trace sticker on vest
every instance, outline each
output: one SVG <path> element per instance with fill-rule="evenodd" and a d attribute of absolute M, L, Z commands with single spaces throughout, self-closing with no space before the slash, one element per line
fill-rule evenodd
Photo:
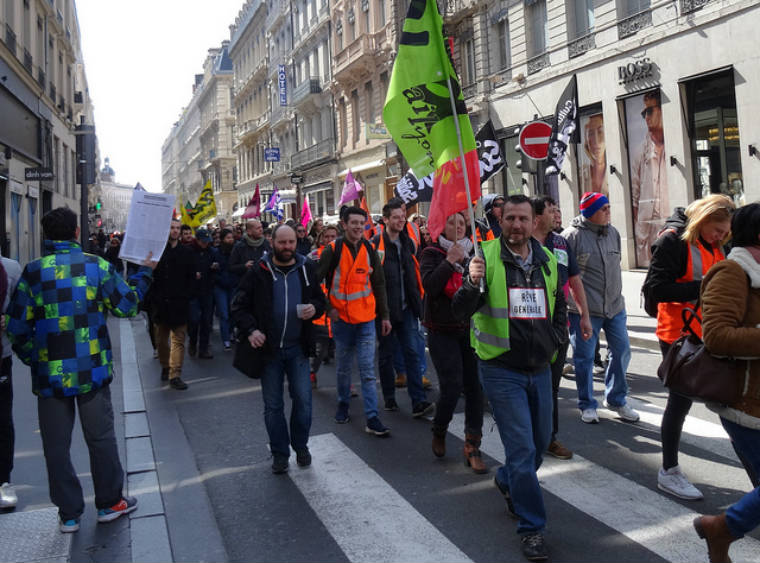
<path fill-rule="evenodd" d="M 567 267 L 569 262 L 568 258 L 568 254 L 566 250 L 557 248 L 554 248 L 553 252 L 559 264 Z"/>
<path fill-rule="evenodd" d="M 509 319 L 547 319 L 546 300 L 545 288 L 517 288 L 509 287 Z"/>

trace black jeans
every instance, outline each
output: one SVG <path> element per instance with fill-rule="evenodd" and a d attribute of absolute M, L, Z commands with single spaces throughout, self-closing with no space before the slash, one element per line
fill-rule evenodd
<path fill-rule="evenodd" d="M 310 359 L 310 371 L 315 374 L 318 373 L 319 369 L 328 356 L 330 344 L 329 330 L 327 326 L 315 324 L 312 324 L 312 336 L 314 340 L 315 348 L 314 356 Z"/>
<path fill-rule="evenodd" d="M 202 353 L 207 353 L 209 349 L 210 334 L 212 330 L 214 297 L 213 293 L 209 293 L 193 298 L 189 303 L 190 312 L 188 326 L 188 332 L 190 340 L 190 348 L 198 350 Z"/>
<path fill-rule="evenodd" d="M 558 433 L 558 393 L 563 373 L 566 358 L 570 343 L 568 338 L 565 343 L 559 346 L 556 359 L 551 365 L 552 383 L 553 417 L 553 424 L 552 429 L 551 442 L 555 441 Z"/>
<path fill-rule="evenodd" d="M 13 393 L 12 380 L 12 361 L 11 356 L 2 359 L 0 366 L 0 484 L 10 481 L 11 472 L 13 468 L 15 436 L 12 414 Z"/>
<path fill-rule="evenodd" d="M 436 411 L 433 423 L 434 427 L 446 428 L 451 420 L 460 396 L 464 391 L 465 403 L 465 432 L 481 436 L 483 421 L 483 393 L 478 374 L 477 358 L 470 345 L 469 331 L 451 333 L 428 330 L 428 344 L 429 352 L 439 380 L 440 392 L 436 405 Z"/>
<path fill-rule="evenodd" d="M 38 414 L 40 430 L 47 469 L 51 502 L 58 507 L 60 516 L 65 520 L 79 517 L 84 512 L 84 500 L 82 488 L 70 458 L 71 437 L 77 407 L 84 437 L 89 450 L 90 468 L 95 490 L 95 505 L 98 509 L 111 507 L 122 499 L 123 471 L 119 458 L 114 428 L 114 418 L 109 385 L 83 395 L 61 398 L 38 398 Z"/>
<path fill-rule="evenodd" d="M 685 419 L 692 405 L 692 400 L 675 392 L 669 391 L 668 399 L 661 423 L 661 436 L 663 460 L 663 469 L 667 470 L 678 465 L 678 452 L 681 434 Z M 664 358 L 672 345 L 660 340 L 659 343 L 663 358 Z"/>

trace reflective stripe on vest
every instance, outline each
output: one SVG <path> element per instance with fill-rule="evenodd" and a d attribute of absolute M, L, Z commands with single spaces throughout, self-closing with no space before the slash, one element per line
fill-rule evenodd
<path fill-rule="evenodd" d="M 339 313 L 340 318 L 346 322 L 354 324 L 375 320 L 375 300 L 372 290 L 370 278 L 372 271 L 370 264 L 370 257 L 365 243 L 360 241 L 356 259 L 352 255 L 351 250 L 345 248 L 347 243 L 343 243 L 338 266 L 335 270 L 332 281 L 329 295 L 331 304 Z M 335 253 L 335 242 L 330 242 L 332 250 Z M 361 268 L 364 272 L 358 272 Z"/>
<path fill-rule="evenodd" d="M 509 308 L 507 286 L 506 268 L 501 258 L 501 239 L 495 239 L 481 244 L 486 264 L 486 280 L 489 290 L 486 295 L 486 302 L 473 316 L 471 322 L 471 344 L 480 360 L 488 360 L 499 356 L 511 349 L 509 333 Z M 556 258 L 552 252 L 542 247 L 548 258 L 548 274 L 545 267 L 540 267 L 544 280 L 544 287 L 549 308 L 549 318 L 553 318 L 557 287 L 559 282 Z"/>
<path fill-rule="evenodd" d="M 715 263 L 726 258 L 720 248 L 707 250 L 698 239 L 696 243 L 688 244 L 687 264 L 685 274 L 677 279 L 675 283 L 684 283 L 702 280 L 704 276 Z M 694 301 L 685 303 L 673 302 L 658 302 L 658 310 L 656 335 L 658 339 L 669 344 L 673 343 L 680 335 L 683 327 L 682 310 L 686 307 L 694 304 Z M 692 323 L 692 327 L 697 335 L 701 338 L 702 330 L 700 323 Z"/>

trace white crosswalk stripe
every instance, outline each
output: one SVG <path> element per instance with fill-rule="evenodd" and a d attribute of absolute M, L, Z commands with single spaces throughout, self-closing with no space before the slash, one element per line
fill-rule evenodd
<path fill-rule="evenodd" d="M 657 492 L 615 473 L 576 454 L 573 459 L 561 461 L 546 457 L 539 473 L 542 488 L 669 561 L 677 562 L 705 561 L 706 553 L 705 542 L 698 538 L 692 527 L 692 520 L 699 514 L 688 509 Z M 736 562 L 757 562 L 760 551 L 760 542 L 748 537 L 731 546 L 731 557 Z M 504 450 L 497 431 L 484 434 L 481 448 L 484 453 L 503 463 Z M 464 440 L 464 414 L 457 413 L 449 426 L 449 432 Z M 692 422 L 690 428 L 695 429 L 700 424 Z"/>
<path fill-rule="evenodd" d="M 334 434 L 330 433 L 310 437 L 309 447 L 313 454 L 313 465 L 306 469 L 294 468 L 288 473 L 350 562 L 467 562 L 471 560 Z M 389 442 L 385 447 L 393 447 Z"/>

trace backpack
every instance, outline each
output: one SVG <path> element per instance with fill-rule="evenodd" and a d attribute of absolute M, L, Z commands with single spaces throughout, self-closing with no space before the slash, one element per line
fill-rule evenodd
<path fill-rule="evenodd" d="M 641 298 L 642 306 L 645 311 L 650 317 L 657 318 L 658 310 L 658 302 L 654 297 L 652 293 L 651 277 L 650 274 L 651 270 L 649 270 L 641 287 Z"/>

